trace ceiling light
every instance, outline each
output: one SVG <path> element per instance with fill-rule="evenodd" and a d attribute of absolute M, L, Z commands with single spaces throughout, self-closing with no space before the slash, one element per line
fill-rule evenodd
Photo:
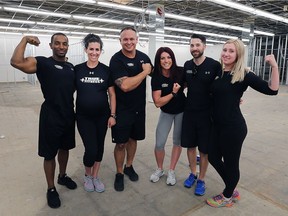
<path fill-rule="evenodd" d="M 27 30 L 30 32 L 41 32 L 50 33 L 54 34 L 55 32 L 55 30 L 43 29 L 31 29 L 31 28 Z M 61 33 L 67 34 L 70 32 L 68 31 L 61 31 Z"/>
<path fill-rule="evenodd" d="M 0 22 L 6 22 L 17 23 L 30 24 L 34 24 L 37 22 L 24 20 L 9 19 L 0 18 Z"/>
<path fill-rule="evenodd" d="M 114 9 L 112 8 L 120 9 L 128 11 L 141 13 L 145 11 L 145 9 L 129 6 L 123 5 L 112 3 L 101 1 L 97 1 L 97 4 L 101 6 L 108 7 Z"/>
<path fill-rule="evenodd" d="M 36 14 L 48 16 L 52 16 L 66 18 L 71 18 L 71 15 L 62 13 L 49 12 L 43 11 L 33 9 L 29 10 L 31 9 L 17 8 L 7 7 L 3 7 L 4 11 L 18 12 L 23 13 L 32 14 Z"/>
<path fill-rule="evenodd" d="M 255 30 L 254 29 L 254 33 L 257 34 L 269 36 L 274 36 L 275 34 L 261 31 Z"/>
<path fill-rule="evenodd" d="M 241 4 L 235 2 L 224 0 L 207 0 L 209 1 L 229 7 L 233 8 L 246 12 L 256 15 L 265 17 L 266 18 L 270 18 L 270 19 L 283 22 L 288 23 L 288 19 L 287 19 L 284 17 L 279 16 L 262 10 L 256 9 L 252 7 Z"/>
<path fill-rule="evenodd" d="M 28 31 L 28 28 L 14 27 L 0 26 L 0 29 L 12 30 L 21 31 Z"/>
<path fill-rule="evenodd" d="M 165 18 L 169 18 L 181 20 L 191 22 L 198 22 L 201 20 L 194 18 L 188 17 L 174 14 L 168 13 L 166 13 L 165 16 Z"/>
<path fill-rule="evenodd" d="M 96 1 L 94 0 L 64 0 L 67 1 L 77 2 L 90 3 L 96 3 Z"/>
<path fill-rule="evenodd" d="M 86 26 L 83 28 L 91 30 L 105 31 L 108 31 L 120 33 L 121 30 L 119 29 L 105 28 L 100 27 L 102 28 L 99 27 L 90 27 Z"/>
<path fill-rule="evenodd" d="M 0 30 L 0 34 L 7 34 L 11 35 L 9 34 L 14 35 L 22 35 L 22 33 L 8 32 L 1 32 Z"/>
<path fill-rule="evenodd" d="M 233 38 L 238 38 L 234 36 L 224 35 L 214 33 L 210 33 L 206 32 L 198 31 L 183 29 L 170 27 L 164 27 L 165 30 L 180 32 L 190 33 L 191 34 L 196 33 L 194 34 L 199 34 L 215 37 L 220 37 L 228 39 Z"/>
<path fill-rule="evenodd" d="M 92 17 L 82 16 L 74 15 L 72 16 L 74 19 L 78 19 L 92 21 L 102 22 L 111 23 L 118 24 L 122 24 L 122 21 L 120 20 L 109 19 L 105 18 L 96 17 Z"/>
<path fill-rule="evenodd" d="M 37 25 L 53 26 L 54 26 L 66 28 L 77 28 L 84 29 L 84 26 L 74 25 L 65 24 L 57 23 L 40 22 L 39 22 L 36 22 Z"/>

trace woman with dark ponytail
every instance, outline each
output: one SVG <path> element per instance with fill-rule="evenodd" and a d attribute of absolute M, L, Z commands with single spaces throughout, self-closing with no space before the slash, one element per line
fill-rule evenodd
<path fill-rule="evenodd" d="M 107 127 L 111 128 L 112 126 L 116 124 L 116 97 L 113 82 L 112 83 L 109 67 L 98 61 L 103 49 L 103 43 L 100 37 L 94 34 L 88 34 L 83 40 L 84 49 L 87 55 L 88 59 L 86 62 L 79 64 L 75 66 L 77 96 L 76 103 L 76 117 L 78 130 L 83 142 L 85 150 L 83 158 L 83 162 L 85 167 L 84 185 L 84 189 L 89 192 L 95 191 L 98 192 L 103 192 L 105 188 L 98 175 L 104 152 L 104 145 Z M 108 94 L 109 96 L 109 103 L 108 100 Z"/>

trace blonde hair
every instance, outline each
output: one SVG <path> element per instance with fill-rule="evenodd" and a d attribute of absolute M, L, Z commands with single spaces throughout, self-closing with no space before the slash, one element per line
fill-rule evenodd
<path fill-rule="evenodd" d="M 244 60 L 245 50 L 244 43 L 239 39 L 230 39 L 226 41 L 224 45 L 227 44 L 234 44 L 236 49 L 236 60 L 234 65 L 231 71 L 232 78 L 231 83 L 234 84 L 235 82 L 239 82 L 243 81 L 246 74 L 247 73 L 249 72 L 249 69 L 245 67 Z M 224 66 L 222 60 L 221 58 L 221 62 L 222 66 Z"/>

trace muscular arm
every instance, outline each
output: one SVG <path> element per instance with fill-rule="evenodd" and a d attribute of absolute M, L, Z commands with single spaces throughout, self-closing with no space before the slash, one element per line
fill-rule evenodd
<path fill-rule="evenodd" d="M 119 78 L 116 81 L 115 79 L 115 84 L 124 92 L 128 92 L 133 90 L 138 87 L 141 83 L 146 77 L 146 76 L 150 74 L 151 70 L 151 65 L 148 63 L 142 65 L 143 71 L 137 75 L 132 77 L 127 77 L 127 76 Z"/>
<path fill-rule="evenodd" d="M 279 88 L 279 72 L 277 63 L 273 54 L 269 55 L 268 54 L 265 58 L 265 61 L 268 62 L 272 69 L 271 78 L 269 85 L 269 88 L 272 90 L 277 91 Z"/>
<path fill-rule="evenodd" d="M 30 36 L 26 36 L 22 38 L 22 39 L 15 49 L 13 54 L 10 60 L 10 64 L 14 67 L 24 72 L 24 73 L 31 74 L 36 72 L 37 66 L 36 68 L 37 62 L 37 61 L 35 57 L 28 57 L 24 58 L 24 54 L 26 47 L 27 43 L 29 43 L 38 46 L 40 43 L 37 37 Z"/>

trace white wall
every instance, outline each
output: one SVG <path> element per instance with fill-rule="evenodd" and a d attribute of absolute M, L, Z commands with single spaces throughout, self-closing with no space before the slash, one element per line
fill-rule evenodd
<path fill-rule="evenodd" d="M 12 55 L 15 48 L 21 40 L 22 36 L 16 35 L 10 35 L 0 34 L 0 82 L 11 82 L 28 81 L 28 76 L 22 72 L 10 66 L 10 59 Z M 81 43 L 81 39 L 69 37 L 69 41 L 70 45 L 69 50 L 67 56 L 70 62 L 74 64 L 78 64 L 86 60 L 86 55 L 84 54 L 83 47 Z M 37 47 L 32 46 L 28 45 L 25 54 L 27 56 L 41 56 L 51 56 L 52 52 L 49 46 L 50 38 L 52 36 L 38 36 L 40 40 L 41 44 Z M 183 66 L 185 62 L 191 58 L 191 56 L 188 45 L 180 45 L 162 44 L 162 46 L 168 46 L 174 51 L 178 65 Z M 118 40 L 114 41 L 103 40 L 104 46 L 104 53 L 101 55 L 100 60 L 103 63 L 108 65 L 110 59 L 113 54 L 121 49 L 120 44 Z M 215 46 L 207 46 L 205 53 L 205 55 L 213 58 L 219 60 L 222 45 L 217 45 Z M 148 43 L 141 43 L 136 47 L 143 52 L 148 54 Z M 154 56 L 150 56 L 151 59 L 154 59 Z"/>

